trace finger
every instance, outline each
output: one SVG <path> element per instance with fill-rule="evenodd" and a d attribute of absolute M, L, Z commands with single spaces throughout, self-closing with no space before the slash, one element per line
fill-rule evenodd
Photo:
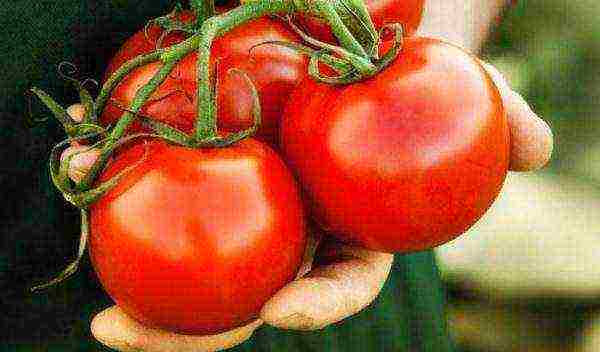
<path fill-rule="evenodd" d="M 69 156 L 73 155 L 69 163 L 68 175 L 73 181 L 78 182 L 82 180 L 90 169 L 99 156 L 100 152 L 98 149 L 91 149 L 87 146 L 72 146 L 64 150 L 61 156 L 61 161 L 66 160 Z"/>
<path fill-rule="evenodd" d="M 343 319 L 358 312 L 370 304 L 377 296 L 383 286 L 390 271 L 393 260 L 392 254 L 374 252 L 354 247 L 336 244 L 335 256 L 339 261 L 318 267 L 310 272 L 307 276 L 291 283 L 282 289 L 266 303 L 260 314 L 261 319 L 273 326 L 284 329 L 305 330 L 312 330 L 319 329 Z"/>
<path fill-rule="evenodd" d="M 67 112 L 72 119 L 77 122 L 82 122 L 84 118 L 85 114 L 85 109 L 84 105 L 80 104 L 73 104 L 67 108 Z"/>
<path fill-rule="evenodd" d="M 153 352 L 206 352 L 219 351 L 233 347 L 247 340 L 262 323 L 263 321 L 257 320 L 245 326 L 217 335 L 204 336 L 184 335 L 145 327 L 138 322 L 124 314 L 120 308 L 113 306 L 98 314 L 91 323 L 91 331 L 95 338 L 107 346 L 122 352 L 136 351 Z"/>
<path fill-rule="evenodd" d="M 536 115 L 521 95 L 511 89 L 502 74 L 493 66 L 482 61 L 484 67 L 498 87 L 506 110 L 511 136 L 511 153 L 510 168 L 514 171 L 527 171 L 539 169 L 545 165 L 550 159 L 553 149 L 553 135 L 551 130 L 547 123 Z"/>

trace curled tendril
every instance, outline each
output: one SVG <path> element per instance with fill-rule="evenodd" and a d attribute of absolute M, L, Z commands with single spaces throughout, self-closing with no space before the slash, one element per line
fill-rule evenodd
<path fill-rule="evenodd" d="M 151 42 L 149 38 L 149 32 L 148 34 L 149 29 L 152 25 L 156 25 L 162 27 L 160 23 L 166 21 L 164 20 L 169 20 L 181 10 L 180 5 L 181 4 L 176 4 L 174 9 L 169 13 L 167 15 L 158 17 L 150 20 L 146 23 L 143 30 L 144 32 L 145 39 L 149 42 Z"/>
<path fill-rule="evenodd" d="M 310 57 L 309 61 L 308 72 L 311 77 L 316 81 L 335 85 L 348 84 L 360 80 L 360 76 L 358 75 L 358 71 L 354 68 L 352 64 L 341 58 L 334 56 L 327 48 L 320 50 L 316 50 L 310 47 L 297 43 L 282 41 L 267 41 L 255 45 L 250 48 L 250 50 L 262 45 L 277 45 L 289 48 L 301 53 Z M 326 76 L 321 74 L 319 65 L 321 62 L 336 71 L 340 75 L 334 76 Z"/>
<path fill-rule="evenodd" d="M 166 15 L 155 18 L 147 22 L 143 30 L 145 39 L 150 43 L 153 43 L 150 39 L 149 30 L 152 25 L 162 28 L 163 30 L 158 39 L 154 42 L 156 50 L 161 49 L 162 43 L 167 35 L 173 32 L 183 32 L 187 34 L 194 34 L 194 28 L 192 25 L 181 22 L 176 16 L 183 10 L 182 4 L 177 3 L 172 11 Z"/>
<path fill-rule="evenodd" d="M 64 80 L 72 82 L 76 84 L 76 86 L 83 88 L 91 84 L 93 85 L 95 89 L 99 89 L 100 85 L 98 81 L 92 78 L 85 78 L 81 80 L 77 79 L 77 75 L 79 72 L 79 68 L 73 63 L 66 61 L 62 61 L 64 62 L 59 63 L 57 70 L 60 77 Z"/>
<path fill-rule="evenodd" d="M 404 42 L 404 30 L 402 25 L 398 23 L 384 25 L 379 32 L 379 36 L 381 39 L 387 30 L 394 32 L 394 42 L 392 46 L 377 62 L 377 66 L 382 69 L 388 66 L 396 57 L 401 50 L 403 46 Z"/>
<path fill-rule="evenodd" d="M 59 63 L 57 70 L 60 77 L 65 80 L 74 80 L 78 82 L 80 82 L 75 78 L 78 73 L 79 73 L 79 69 L 78 68 L 75 64 L 67 61 L 62 61 L 64 62 Z"/>
<path fill-rule="evenodd" d="M 145 25 L 143 30 L 145 39 L 150 43 L 151 43 L 150 37 L 149 34 L 149 29 L 152 24 L 153 26 L 153 21 L 148 21 Z"/>
<path fill-rule="evenodd" d="M 323 75 L 320 71 L 319 63 L 321 62 L 323 53 L 318 51 L 315 55 L 311 55 L 308 68 L 309 75 L 316 81 L 334 85 L 348 84 L 356 80 L 358 76 L 356 71 L 353 68 L 344 72 L 337 76 L 329 76 Z"/>
<path fill-rule="evenodd" d="M 100 88 L 100 84 L 96 79 L 90 78 L 86 78 L 80 83 L 83 88 L 84 86 L 84 88 L 90 84 L 94 86 L 94 89 L 98 89 Z"/>
<path fill-rule="evenodd" d="M 249 48 L 248 53 L 252 60 L 253 58 L 254 52 L 257 48 L 268 45 L 275 45 L 284 47 L 292 49 L 303 54 L 309 55 L 313 54 L 316 50 L 304 45 L 292 42 L 271 40 L 273 41 L 264 41 L 253 45 Z"/>
<path fill-rule="evenodd" d="M 155 44 L 155 49 L 159 50 L 162 46 L 162 44 L 167 35 L 171 33 L 173 31 L 170 29 L 166 29 L 168 30 L 163 31 L 157 40 Z"/>

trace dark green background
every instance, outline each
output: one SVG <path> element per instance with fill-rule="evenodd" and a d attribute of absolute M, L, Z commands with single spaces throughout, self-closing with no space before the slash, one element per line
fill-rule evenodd
<path fill-rule="evenodd" d="M 34 85 L 42 88 L 66 105 L 76 102 L 76 95 L 58 75 L 56 66 L 65 60 L 79 67 L 80 77 L 100 78 L 108 60 L 126 38 L 141 27 L 147 19 L 159 16 L 171 9 L 172 1 L 83 1 L 63 0 L 59 1 L 14 1 L 0 8 L 0 70 L 0 182 L 4 204 L 1 208 L 2 244 L 0 255 L 0 326 L 1 346 L 10 351 L 98 351 L 107 350 L 90 336 L 89 325 L 92 316 L 112 303 L 99 285 L 87 259 L 75 277 L 54 289 L 38 294 L 29 294 L 26 289 L 33 283 L 39 283 L 60 270 L 75 253 L 78 234 L 78 214 L 54 191 L 47 174 L 46 162 L 50 148 L 64 137 L 57 123 L 51 120 L 30 129 L 25 125 L 30 103 L 24 92 Z M 395 273 L 374 305 L 360 314 L 323 331 L 311 333 L 280 332 L 270 328 L 261 328 L 251 341 L 244 344 L 240 349 L 258 351 L 365 351 L 369 350 L 390 351 L 422 350 L 444 338 L 443 334 L 436 337 L 420 336 L 430 331 L 443 331 L 440 302 L 443 294 L 434 268 L 430 265 L 433 259 L 429 252 L 396 259 Z M 425 264 L 424 271 L 413 272 L 409 281 L 405 276 L 405 260 Z M 32 117 L 43 117 L 49 115 L 35 100 L 32 106 Z"/>

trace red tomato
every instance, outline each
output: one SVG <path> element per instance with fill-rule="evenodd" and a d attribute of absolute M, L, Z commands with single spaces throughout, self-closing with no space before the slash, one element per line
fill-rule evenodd
<path fill-rule="evenodd" d="M 276 20 L 262 18 L 247 23 L 228 33 L 214 42 L 212 56 L 217 68 L 217 92 L 219 127 L 228 131 L 244 129 L 253 125 L 251 88 L 239 75 L 227 73 L 232 68 L 236 68 L 247 73 L 257 88 L 260 97 L 262 110 L 262 125 L 256 136 L 260 140 L 273 143 L 277 140 L 279 120 L 288 96 L 299 82 L 306 76 L 306 57 L 289 49 L 272 45 L 255 47 L 250 55 L 251 48 L 267 41 L 298 41 L 297 36 Z M 142 113 L 188 132 L 192 131 L 195 123 L 197 78 L 196 69 L 197 54 L 194 52 L 183 59 L 142 109 Z M 147 40 L 143 31 L 138 32 L 127 41 L 112 60 L 107 71 L 107 77 L 126 61 L 142 54 L 155 50 L 157 41 L 163 31 L 157 26 L 150 26 Z M 115 89 L 111 97 L 122 105 L 129 106 L 139 88 L 150 80 L 161 65 L 157 62 L 139 68 L 130 73 Z M 101 121 L 106 124 L 113 123 L 123 114 L 118 104 L 108 104 L 101 117 Z M 163 47 L 183 41 L 184 36 L 179 32 L 172 32 L 163 39 Z M 194 18 L 190 12 L 183 12 L 180 16 L 182 21 L 189 22 Z M 133 130 L 140 130 L 140 125 L 135 125 Z"/>
<path fill-rule="evenodd" d="M 371 79 L 351 85 L 333 86 L 305 80 L 291 97 L 282 121 L 281 146 L 286 159 L 295 171 L 311 202 L 316 220 L 336 237 L 375 250 L 389 252 L 401 252 L 421 250 L 443 244 L 467 230 L 490 206 L 499 193 L 507 172 L 509 157 L 509 132 L 504 110 L 498 90 L 476 59 L 456 47 L 433 39 L 407 38 L 401 53 L 392 65 Z"/>
<path fill-rule="evenodd" d="M 249 139 L 227 148 L 215 149 L 189 149 L 154 141 L 137 144 L 117 155 L 115 160 L 109 164 L 100 179 L 105 180 L 131 165 L 136 165 L 118 185 L 91 207 L 91 225 L 90 251 L 92 263 L 103 285 L 114 300 L 126 313 L 148 326 L 184 333 L 202 334 L 219 332 L 243 325 L 254 319 L 265 302 L 294 277 L 300 265 L 305 245 L 305 227 L 302 205 L 297 186 L 290 172 L 273 150 L 262 143 Z"/>
<path fill-rule="evenodd" d="M 364 0 L 366 6 L 370 14 L 376 29 L 379 29 L 386 24 L 397 23 L 402 23 L 406 35 L 413 34 L 420 24 L 424 7 L 425 0 Z M 329 42 L 336 41 L 328 25 L 323 21 L 314 17 L 298 16 L 299 23 L 312 35 L 318 39 Z"/>

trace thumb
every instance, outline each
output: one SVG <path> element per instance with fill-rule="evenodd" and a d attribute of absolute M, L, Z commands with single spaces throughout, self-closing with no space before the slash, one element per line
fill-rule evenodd
<path fill-rule="evenodd" d="M 282 289 L 266 303 L 260 314 L 261 319 L 269 324 L 283 329 L 310 330 L 320 329 L 354 314 L 366 307 L 376 298 L 383 286 L 391 269 L 393 258 L 392 254 L 374 252 L 355 247 L 337 244 L 332 244 L 326 251 L 335 253 L 333 262 L 316 268 L 306 276 L 291 283 Z"/>
<path fill-rule="evenodd" d="M 511 137 L 510 168 L 514 171 L 528 171 L 538 169 L 542 167 L 550 160 L 553 149 L 553 135 L 551 130 L 547 123 L 536 115 L 524 99 L 516 92 L 511 89 L 502 74 L 493 66 L 487 63 L 480 61 L 485 69 L 489 74 L 501 93 L 502 100 L 506 110 Z"/>

